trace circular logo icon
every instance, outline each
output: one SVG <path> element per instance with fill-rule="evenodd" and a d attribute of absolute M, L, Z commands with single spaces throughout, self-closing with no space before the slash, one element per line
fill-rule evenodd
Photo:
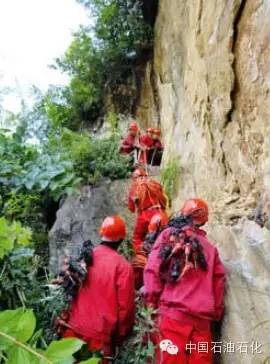
<path fill-rule="evenodd" d="M 162 352 L 163 351 L 167 351 L 167 349 L 168 347 L 173 345 L 172 341 L 167 339 L 163 340 L 162 340 L 159 345 Z"/>
<path fill-rule="evenodd" d="M 172 355 L 177 355 L 177 354 L 179 350 L 177 346 L 175 345 L 169 345 L 167 348 L 167 352 Z"/>

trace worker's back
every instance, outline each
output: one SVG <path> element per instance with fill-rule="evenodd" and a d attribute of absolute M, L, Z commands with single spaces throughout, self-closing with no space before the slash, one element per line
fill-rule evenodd
<path fill-rule="evenodd" d="M 125 258 L 119 255 L 116 250 L 102 244 L 95 248 L 93 254 L 93 266 L 90 267 L 87 279 L 72 306 L 69 324 L 75 332 L 88 339 L 93 338 L 104 342 L 108 341 L 111 336 L 124 336 L 132 328 L 134 316 L 134 281 L 132 268 Z"/>
<path fill-rule="evenodd" d="M 177 320 L 180 316 L 183 320 L 181 313 L 190 314 L 196 317 L 210 321 L 219 319 L 223 311 L 223 285 L 225 272 L 223 265 L 220 261 L 217 249 L 208 240 L 204 231 L 196 228 L 196 237 L 202 246 L 207 264 L 207 268 L 204 272 L 202 269 L 192 269 L 174 283 L 162 283 L 160 279 L 160 265 L 162 260 L 159 256 L 161 248 L 168 241 L 170 236 L 175 230 L 174 228 L 166 228 L 159 236 L 153 248 L 146 266 L 144 275 L 147 300 L 153 303 L 158 300 L 159 302 L 159 312 Z"/>

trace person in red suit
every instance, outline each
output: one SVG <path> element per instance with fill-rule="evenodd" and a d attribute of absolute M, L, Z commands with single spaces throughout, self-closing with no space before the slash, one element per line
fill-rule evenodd
<path fill-rule="evenodd" d="M 134 148 L 139 148 L 139 128 L 136 122 L 131 122 L 128 129 L 128 133 L 125 138 L 121 141 L 121 144 L 119 150 L 121 154 L 130 154 L 136 149 Z"/>
<path fill-rule="evenodd" d="M 147 133 L 141 135 L 139 139 L 140 146 L 140 150 L 139 163 L 144 165 L 146 164 L 150 164 L 150 157 L 151 151 L 154 146 L 153 131 L 155 130 L 152 128 L 148 128 L 147 131 Z"/>
<path fill-rule="evenodd" d="M 159 212 L 152 217 L 148 226 L 148 232 L 145 238 L 143 246 L 144 251 L 147 257 L 149 255 L 152 249 L 154 243 L 160 233 L 167 225 L 169 220 L 166 211 L 164 211 L 160 210 Z"/>
<path fill-rule="evenodd" d="M 119 216 L 112 216 L 105 218 L 100 229 L 101 242 L 93 251 L 93 265 L 89 267 L 88 275 L 85 281 L 71 307 L 68 328 L 63 337 L 77 337 L 83 339 L 88 345 L 89 351 L 101 350 L 104 354 L 103 364 L 108 364 L 114 355 L 115 347 L 123 342 L 124 338 L 131 332 L 134 322 L 135 301 L 134 288 L 134 276 L 132 267 L 125 258 L 117 253 L 117 249 L 126 237 L 126 226 L 124 220 Z"/>
<path fill-rule="evenodd" d="M 167 204 L 167 199 L 160 183 L 157 181 L 147 176 L 147 174 L 143 168 L 138 168 L 133 172 L 132 179 L 132 183 L 129 191 L 128 200 L 128 208 L 132 213 L 137 212 L 137 220 L 134 229 L 132 240 L 132 245 L 134 253 L 133 265 L 135 274 L 135 286 L 138 290 L 143 285 L 143 268 L 145 264 L 145 254 L 143 251 L 143 243 L 148 230 L 148 226 L 153 216 L 160 211 L 165 211 Z"/>
<path fill-rule="evenodd" d="M 208 221 L 208 206 L 203 200 L 194 198 L 187 201 L 182 208 L 180 218 L 169 222 L 170 227 L 162 231 L 155 243 L 147 262 L 144 273 L 144 284 L 145 298 L 148 306 L 158 308 L 158 325 L 159 333 L 157 343 L 157 364 L 209 364 L 213 363 L 211 348 L 211 332 L 210 327 L 212 322 L 220 320 L 223 314 L 224 302 L 225 269 L 220 259 L 217 248 L 208 240 L 206 232 L 200 228 Z M 204 343 L 204 351 L 198 348 L 199 343 Z M 183 218 L 187 221 L 184 225 Z"/>
<path fill-rule="evenodd" d="M 160 129 L 156 128 L 157 129 L 153 129 L 152 137 L 153 139 L 153 143 L 151 153 L 149 153 L 149 157 L 150 161 L 149 164 L 151 164 L 154 166 L 159 166 L 161 163 L 163 153 L 163 149 L 164 149 L 160 139 L 161 135 L 161 133 Z"/>
<path fill-rule="evenodd" d="M 163 146 L 160 139 L 161 137 L 161 130 L 157 128 L 153 129 L 152 137 L 153 139 L 153 147 L 161 151 L 163 150 Z"/>
<path fill-rule="evenodd" d="M 141 145 L 147 148 L 152 148 L 154 144 L 153 133 L 154 129 L 152 128 L 147 128 L 147 132 L 146 133 L 141 135 L 139 140 Z"/>

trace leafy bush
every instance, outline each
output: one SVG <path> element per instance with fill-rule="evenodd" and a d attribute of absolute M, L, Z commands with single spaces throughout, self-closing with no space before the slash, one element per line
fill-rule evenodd
<path fill-rule="evenodd" d="M 55 149 L 58 153 L 62 155 L 62 158 L 73 163 L 75 175 L 81 178 L 85 184 L 86 183 L 96 184 L 103 176 L 111 179 L 125 178 L 130 170 L 129 159 L 119 154 L 118 150 L 120 138 L 115 132 L 110 137 L 99 139 L 95 139 L 90 135 L 86 133 L 81 133 L 73 132 L 70 130 L 65 128 L 60 131 L 57 137 L 54 133 L 50 140 L 50 150 Z"/>
<path fill-rule="evenodd" d="M 8 189 L 17 192 L 34 191 L 37 193 L 47 190 L 49 190 L 52 196 L 57 200 L 61 195 L 73 192 L 73 187 L 77 185 L 80 181 L 76 176 L 73 170 L 73 165 L 70 161 L 62 159 L 60 154 L 46 153 L 39 152 L 38 149 L 31 146 L 26 146 L 22 144 L 20 139 L 17 141 L 17 133 L 9 136 L 2 132 L 0 135 L 0 159 L 2 167 L 0 171 L 0 183 Z"/>
<path fill-rule="evenodd" d="M 51 196 L 57 201 L 64 195 L 68 195 L 74 192 L 81 182 L 94 184 L 99 181 L 101 177 L 107 177 L 112 179 L 125 178 L 129 171 L 129 159 L 118 154 L 119 137 L 115 130 L 110 137 L 95 140 L 90 134 L 74 132 L 66 128 L 51 129 L 51 134 L 48 142 L 41 147 L 23 145 L 17 133 L 9 135 L 5 132 L 0 132 L 0 159 L 2 167 L 0 171 L 0 191 L 1 195 L 0 206 L 8 218 L 19 218 L 20 221 L 32 224 L 36 222 L 42 213 L 39 202 L 44 200 L 43 196 L 47 194 L 47 200 Z M 112 123 L 116 123 L 116 119 L 111 116 Z"/>
<path fill-rule="evenodd" d="M 14 221 L 10 223 L 3 216 L 0 220 L 0 308 L 5 309 L 13 309 L 19 306 L 24 306 L 39 309 L 39 302 L 46 293 L 42 285 L 46 283 L 45 270 L 41 264 L 41 260 L 34 252 L 34 250 L 28 247 L 32 244 L 32 231 L 28 228 L 22 227 L 21 223 Z"/>
<path fill-rule="evenodd" d="M 107 50 L 110 54 L 114 55 L 117 53 L 127 54 L 129 52 L 136 51 L 141 47 L 148 45 L 149 46 L 152 42 L 152 30 L 144 21 L 142 10 L 141 1 L 135 0 L 77 0 L 81 3 L 88 9 L 90 9 L 91 14 L 95 16 L 96 20 L 94 28 L 94 33 L 95 39 L 99 46 Z"/>
<path fill-rule="evenodd" d="M 0 259 L 4 257 L 8 252 L 19 246 L 24 246 L 28 245 L 31 241 L 31 230 L 27 228 L 22 227 L 19 222 L 15 222 L 9 223 L 3 216 L 0 220 Z"/>
<path fill-rule="evenodd" d="M 41 274 L 41 270 L 43 270 L 43 276 L 45 271 L 41 266 L 40 259 L 29 246 L 32 242 L 31 236 L 32 234 L 31 230 L 22 226 L 19 222 L 13 221 L 12 223 L 7 221 L 3 216 L 0 220 L 0 309 L 13 309 L 21 306 L 34 308 L 41 318 L 44 310 L 39 301 L 44 297 L 46 293 L 43 286 L 46 280 Z"/>
<path fill-rule="evenodd" d="M 43 242 L 47 244 L 47 236 L 48 222 L 47 210 L 50 209 L 50 217 L 54 218 L 53 217 L 53 212 L 51 207 L 52 203 L 52 198 L 46 194 L 31 192 L 33 191 L 28 191 L 17 193 L 13 191 L 9 192 L 8 190 L 6 191 L 0 188 L 0 193 L 2 197 L 2 205 L 0 209 L 1 213 L 10 221 L 15 220 L 21 222 L 25 226 L 29 226 L 32 231 L 33 241 L 36 247 L 40 246 Z"/>
<path fill-rule="evenodd" d="M 108 87 L 112 88 L 120 83 L 126 81 L 133 73 L 134 59 L 138 58 L 143 50 L 152 48 L 153 30 L 144 20 L 141 1 L 133 0 L 90 0 L 78 0 L 89 10 L 91 17 L 95 19 L 95 26 L 83 27 L 76 33 L 70 46 L 63 57 L 57 59 L 54 66 L 67 73 L 71 76 L 70 84 L 64 88 L 55 90 L 47 95 L 46 103 L 47 107 L 47 115 L 54 125 L 62 125 L 75 130 L 96 120 L 99 115 L 103 115 L 105 111 L 103 107 L 105 94 Z"/>
<path fill-rule="evenodd" d="M 90 167 L 90 171 L 97 173 L 101 176 L 107 177 L 113 180 L 117 179 L 126 178 L 130 169 L 129 158 L 124 156 L 120 155 L 118 151 L 120 138 L 118 134 L 114 134 L 107 138 L 96 140 L 94 143 L 95 146 L 92 151 L 92 155 Z"/>
<path fill-rule="evenodd" d="M 1 362 L 11 364 L 16 364 L 20 363 L 27 364 L 57 364 L 72 363 L 74 362 L 73 355 L 75 353 L 81 348 L 84 343 L 78 339 L 63 339 L 57 342 L 53 342 L 46 348 L 42 350 L 37 347 L 37 342 L 41 335 L 41 331 L 35 332 L 36 322 L 36 318 L 32 311 L 21 308 L 14 310 L 7 310 L 0 313 L 0 332 Z M 97 364 L 100 359 L 92 359 L 92 364 Z"/>
<path fill-rule="evenodd" d="M 13 191 L 7 193 L 3 202 L 2 211 L 6 218 L 10 220 L 18 220 L 25 224 L 29 224 L 33 223 L 37 224 L 41 217 L 41 213 L 39 204 L 42 197 L 38 194 L 25 193 L 16 193 Z"/>
<path fill-rule="evenodd" d="M 40 306 L 40 302 L 46 293 L 43 285 L 45 284 L 46 280 L 44 270 L 42 277 L 41 272 L 42 268 L 40 263 L 41 259 L 36 255 L 34 254 L 34 250 L 29 248 L 22 248 L 14 250 L 5 256 L 0 262 L 0 270 L 1 274 L 0 287 L 0 309 L 14 309 L 20 306 L 35 308 L 35 312 L 41 311 Z"/>
<path fill-rule="evenodd" d="M 169 199 L 169 201 L 171 201 L 176 184 L 179 177 L 180 171 L 179 164 L 179 160 L 175 158 L 171 160 L 170 160 L 162 170 L 161 173 L 161 182 Z"/>
<path fill-rule="evenodd" d="M 1 163 L 0 178 L 0 183 L 4 185 L 8 185 L 12 184 L 12 180 L 16 175 L 20 175 L 23 171 L 23 167 L 25 163 L 36 158 L 38 154 L 37 150 L 33 147 L 22 145 L 20 137 L 17 133 L 11 135 L 6 131 L 0 131 L 0 159 Z"/>
<path fill-rule="evenodd" d="M 156 333 L 156 327 L 154 319 L 156 313 L 153 309 L 145 308 L 143 305 L 140 297 L 137 297 L 136 302 L 137 305 L 136 310 L 136 320 L 133 335 L 127 340 L 120 350 L 119 356 L 117 358 L 115 364 L 143 364 L 147 363 L 151 364 L 154 363 L 155 353 L 155 348 L 153 342 L 153 338 Z"/>
<path fill-rule="evenodd" d="M 108 112 L 105 117 L 106 122 L 110 127 L 112 133 L 117 133 L 118 131 L 119 118 L 118 115 L 112 112 Z"/>
<path fill-rule="evenodd" d="M 12 178 L 12 183 L 17 191 L 24 190 L 41 192 L 42 191 L 49 190 L 51 195 L 57 200 L 64 194 L 70 194 L 74 192 L 74 188 L 81 182 L 80 178 L 77 178 L 74 172 L 73 162 L 63 159 L 60 154 L 39 154 L 37 158 L 24 164 L 24 172 L 19 175 Z"/>

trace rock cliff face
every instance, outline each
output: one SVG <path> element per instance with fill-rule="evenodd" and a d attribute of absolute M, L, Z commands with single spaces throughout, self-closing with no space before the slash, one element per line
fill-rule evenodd
<path fill-rule="evenodd" d="M 262 354 L 253 354 L 250 346 L 248 354 L 237 353 L 223 355 L 223 363 L 261 364 L 270 354 L 269 338 L 270 322 L 270 224 L 268 218 L 270 214 L 270 70 L 269 66 L 270 46 L 270 0 L 182 0 L 160 0 L 155 29 L 154 63 L 150 73 L 146 71 L 144 94 L 138 107 L 138 116 L 146 119 L 146 125 L 153 120 L 161 125 L 165 144 L 164 165 L 174 156 L 178 159 L 181 172 L 173 207 L 178 208 L 184 199 L 196 195 L 204 198 L 210 203 L 211 215 L 208 230 L 219 248 L 228 271 L 226 314 L 222 329 L 222 340 L 235 342 L 256 341 L 262 345 Z"/>
<path fill-rule="evenodd" d="M 106 216 L 116 214 L 121 214 L 128 224 L 128 228 L 129 234 L 132 230 L 134 222 L 134 216 L 127 210 L 126 202 L 129 184 L 126 180 L 112 182 L 104 182 L 101 186 L 93 188 L 87 186 L 83 187 L 79 195 L 67 198 L 62 205 L 57 213 L 57 218 L 55 223 L 49 234 L 50 246 L 50 268 L 52 272 L 57 272 L 61 266 L 63 259 L 66 255 L 74 256 L 78 256 L 83 241 L 91 239 L 94 244 L 99 243 L 99 237 L 98 230 L 101 223 Z"/>
<path fill-rule="evenodd" d="M 228 272 L 226 312 L 222 328 L 222 343 L 232 342 L 231 353 L 222 353 L 222 363 L 243 364 L 267 363 L 270 356 L 270 219 L 270 66 L 270 0 L 160 0 L 155 27 L 154 61 L 148 61 L 145 70 L 141 71 L 140 93 L 138 97 L 137 116 L 144 126 L 154 124 L 161 125 L 165 146 L 164 165 L 176 157 L 181 172 L 173 202 L 173 209 L 178 209 L 185 199 L 194 196 L 200 196 L 209 202 L 211 214 L 208 230 L 213 241 L 217 245 Z M 84 189 L 81 196 L 68 199 L 58 213 L 58 218 L 51 232 L 51 263 L 54 271 L 65 252 L 75 249 L 73 241 L 82 242 L 82 235 L 97 240 L 96 228 L 106 214 L 114 212 L 124 213 L 132 226 L 131 215 L 125 213 L 126 182 L 116 182 L 92 190 Z M 249 349 L 245 355 L 245 341 Z M 256 341 L 259 347 L 256 354 Z M 240 342 L 243 347 L 240 353 Z"/>

